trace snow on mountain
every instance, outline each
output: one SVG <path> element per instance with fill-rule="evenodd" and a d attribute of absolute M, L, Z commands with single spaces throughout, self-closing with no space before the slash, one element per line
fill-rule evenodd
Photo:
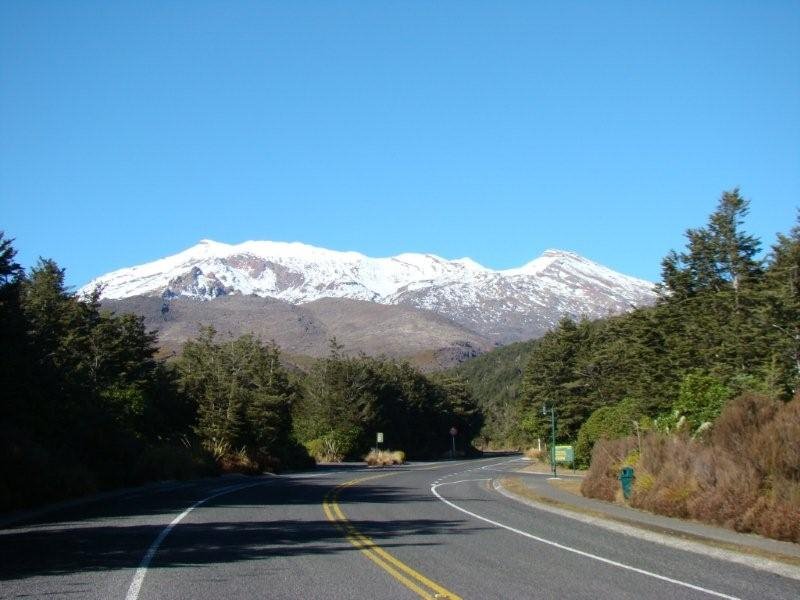
<path fill-rule="evenodd" d="M 652 283 L 620 274 L 571 252 L 548 250 L 539 257 L 519 268 L 498 271 L 489 269 L 468 258 L 449 260 L 430 254 L 407 253 L 387 258 L 372 258 L 356 252 L 339 252 L 297 243 L 250 241 L 235 245 L 205 240 L 175 255 L 134 267 L 117 270 L 91 281 L 81 291 L 90 291 L 101 284 L 103 299 L 120 299 L 135 296 L 188 297 L 205 300 L 237 294 L 276 298 L 295 304 L 303 304 L 323 298 L 343 298 L 387 304 L 403 304 L 436 312 L 501 342 L 539 335 L 554 325 L 563 315 L 596 317 L 627 311 L 633 306 L 651 303 L 655 297 Z"/>

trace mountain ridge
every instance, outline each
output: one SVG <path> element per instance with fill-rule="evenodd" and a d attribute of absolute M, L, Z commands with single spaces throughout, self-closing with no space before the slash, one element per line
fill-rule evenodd
<path fill-rule="evenodd" d="M 117 300 L 138 296 L 161 297 L 167 304 L 176 298 L 191 298 L 204 301 L 234 295 L 275 298 L 298 306 L 326 298 L 339 298 L 388 305 L 402 305 L 437 313 L 495 343 L 505 343 L 537 337 L 552 327 L 564 316 L 580 319 L 601 317 L 628 311 L 633 307 L 654 302 L 655 296 L 651 282 L 621 274 L 570 251 L 551 249 L 518 268 L 499 270 L 490 269 L 469 258 L 448 260 L 433 254 L 405 253 L 383 258 L 372 258 L 358 252 L 340 252 L 297 242 L 250 241 L 237 244 L 226 244 L 209 239 L 174 255 L 132 267 L 116 270 L 93 280 L 80 291 L 87 292 L 100 285 L 103 300 Z"/>

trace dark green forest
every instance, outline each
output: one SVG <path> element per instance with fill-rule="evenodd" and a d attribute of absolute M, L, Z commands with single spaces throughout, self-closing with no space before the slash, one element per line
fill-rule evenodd
<path fill-rule="evenodd" d="M 482 436 L 489 445 L 521 447 L 548 436 L 549 422 L 540 414 L 543 403 L 556 406 L 558 443 L 577 442 L 581 462 L 588 462 L 593 442 L 601 436 L 618 437 L 642 428 L 673 429 L 680 425 L 694 431 L 716 418 L 727 401 L 747 391 L 786 401 L 796 392 L 800 375 L 800 220 L 763 254 L 761 241 L 745 231 L 749 203 L 737 189 L 724 193 L 704 226 L 686 230 L 686 248 L 668 253 L 662 261 L 662 277 L 655 306 L 638 308 L 624 315 L 592 321 L 565 320 L 537 342 L 498 350 L 458 368 L 487 414 Z"/>
<path fill-rule="evenodd" d="M 481 429 L 482 417 L 465 385 L 455 377 L 424 375 L 407 364 L 380 357 L 350 356 L 332 339 L 330 356 L 316 362 L 308 374 L 285 369 L 278 348 L 247 335 L 232 341 L 219 341 L 213 329 L 205 329 L 172 361 L 159 360 L 156 335 L 146 330 L 140 317 L 101 310 L 98 290 L 89 297 L 79 298 L 65 286 L 65 272 L 53 260 L 42 259 L 27 273 L 15 260 L 13 242 L 0 232 L 0 387 L 0 510 L 8 510 L 112 488 L 159 480 L 194 477 L 229 472 L 253 473 L 313 465 L 314 460 L 361 459 L 374 444 L 376 432 L 384 432 L 386 445 L 416 459 L 442 456 L 450 448 L 449 427 L 459 428 L 459 452 L 470 452 L 472 438 Z"/>

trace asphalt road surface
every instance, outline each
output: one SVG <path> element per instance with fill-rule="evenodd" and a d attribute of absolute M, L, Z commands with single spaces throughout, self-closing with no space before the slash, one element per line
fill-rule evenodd
<path fill-rule="evenodd" d="M 138 600 L 161 598 L 304 598 L 504 598 L 759 598 L 800 599 L 800 581 L 730 562 L 637 539 L 527 506 L 501 495 L 492 489 L 491 480 L 524 464 L 512 456 L 468 461 L 418 464 L 379 470 L 350 465 L 276 477 L 215 479 L 139 490 L 65 508 L 0 529 L 0 598 L 90 598 Z"/>

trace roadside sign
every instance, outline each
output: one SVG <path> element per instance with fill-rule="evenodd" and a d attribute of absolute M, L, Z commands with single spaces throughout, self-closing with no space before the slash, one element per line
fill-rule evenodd
<path fill-rule="evenodd" d="M 556 445 L 555 448 L 555 461 L 559 463 L 570 463 L 574 462 L 574 448 L 570 445 Z"/>
<path fill-rule="evenodd" d="M 453 427 L 450 428 L 450 432 L 449 432 L 451 436 L 455 436 L 459 433 L 458 432 L 457 428 L 453 426 Z"/>
<path fill-rule="evenodd" d="M 384 436 L 383 432 L 377 432 L 376 437 L 376 441 L 379 445 L 380 444 L 384 442 Z"/>

